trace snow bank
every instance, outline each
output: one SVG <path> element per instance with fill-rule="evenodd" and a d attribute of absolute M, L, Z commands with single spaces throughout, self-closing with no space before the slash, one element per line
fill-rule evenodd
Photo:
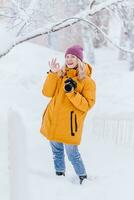
<path fill-rule="evenodd" d="M 8 140 L 7 129 L 7 125 L 6 114 L 5 116 L 3 112 L 2 116 L 0 113 L 0 199 L 7 200 L 9 200 L 9 192 L 10 188 L 9 179 L 9 172 L 8 165 L 9 167 L 8 156 Z"/>
<path fill-rule="evenodd" d="M 23 122 L 22 118 L 19 112 L 12 109 L 9 109 L 8 116 L 8 136 L 9 152 L 10 178 L 10 199 L 13 200 L 21 200 L 28 199 L 28 179 L 27 181 L 28 173 L 28 163 L 27 154 L 28 150 L 27 145 L 27 140 L 25 126 L 23 123 Z"/>

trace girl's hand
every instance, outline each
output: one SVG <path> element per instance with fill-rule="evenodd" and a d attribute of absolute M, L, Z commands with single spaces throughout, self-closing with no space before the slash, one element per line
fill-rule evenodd
<path fill-rule="evenodd" d="M 56 58 L 53 58 L 52 60 L 48 62 L 50 69 L 52 72 L 58 72 L 60 69 L 60 65 L 57 61 L 56 63 Z"/>

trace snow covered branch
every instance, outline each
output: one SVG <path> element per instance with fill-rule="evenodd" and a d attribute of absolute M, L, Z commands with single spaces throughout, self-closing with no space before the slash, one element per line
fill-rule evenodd
<path fill-rule="evenodd" d="M 98 5 L 94 6 L 93 7 L 90 12 L 89 15 L 93 15 L 97 13 L 98 12 L 99 12 L 104 9 L 114 4 L 120 3 L 124 1 L 125 0 L 107 0 L 103 2 Z"/>
<path fill-rule="evenodd" d="M 106 40 L 107 39 L 110 43 L 114 44 L 112 45 L 119 49 L 125 52 L 130 53 L 134 53 L 134 49 L 130 50 L 126 48 L 120 46 L 111 40 L 108 36 L 109 35 L 106 35 L 104 31 L 93 23 L 88 21 L 84 19 L 80 19 L 83 21 L 89 24 L 89 26 L 92 26 L 102 33 Z"/>
<path fill-rule="evenodd" d="M 11 18 L 15 18 L 12 16 L 6 15 L 4 14 L 0 14 L 0 17 Z"/>

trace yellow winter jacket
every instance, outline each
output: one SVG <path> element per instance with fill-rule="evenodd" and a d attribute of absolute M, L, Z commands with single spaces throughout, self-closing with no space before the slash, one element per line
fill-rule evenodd
<path fill-rule="evenodd" d="M 42 92 L 44 96 L 51 97 L 51 99 L 45 110 L 43 114 L 42 121 L 42 123 L 40 131 L 48 140 L 53 141 L 60 142 L 68 144 L 79 145 L 81 140 L 83 125 L 85 117 L 88 111 L 92 108 L 95 103 L 96 95 L 96 88 L 95 83 L 91 77 L 92 67 L 88 64 L 86 64 L 86 78 L 81 80 L 78 79 L 77 73 L 72 72 L 74 73 L 71 73 L 72 70 L 68 70 L 65 76 L 63 77 L 59 77 L 57 73 L 55 73 L 49 72 L 47 77 L 43 86 Z M 73 91 L 66 93 L 64 90 L 65 80 L 69 78 L 70 76 L 73 80 L 77 82 L 77 88 Z"/>

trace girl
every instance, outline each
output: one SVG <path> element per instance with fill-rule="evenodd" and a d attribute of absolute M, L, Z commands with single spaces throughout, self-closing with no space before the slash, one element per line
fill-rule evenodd
<path fill-rule="evenodd" d="M 89 64 L 83 62 L 83 48 L 78 45 L 74 45 L 67 49 L 65 53 L 65 66 L 61 69 L 60 65 L 56 61 L 56 59 L 52 59 L 52 62 L 49 61 L 50 70 L 44 84 L 42 92 L 44 96 L 51 97 L 51 99 L 45 110 L 42 118 L 41 133 L 50 141 L 50 145 L 52 149 L 54 163 L 56 175 L 61 176 L 65 176 L 64 146 L 66 151 L 68 158 L 71 162 L 77 175 L 78 175 L 81 184 L 83 180 L 87 178 L 87 174 L 80 154 L 78 150 L 78 145 L 80 144 L 81 140 L 83 125 L 85 117 L 88 111 L 92 108 L 95 103 L 95 95 L 96 91 L 95 82 L 91 78 L 91 74 L 92 70 Z"/>

